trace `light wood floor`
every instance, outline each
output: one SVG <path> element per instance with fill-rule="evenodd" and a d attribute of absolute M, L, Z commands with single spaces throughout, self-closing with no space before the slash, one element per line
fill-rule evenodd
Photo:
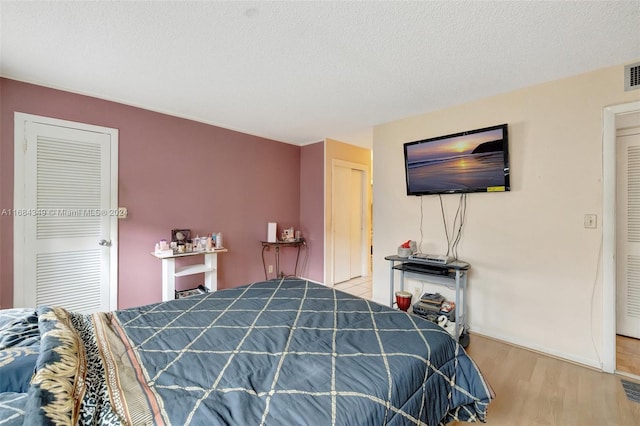
<path fill-rule="evenodd" d="M 477 335 L 471 335 L 471 342 L 467 349 L 468 354 L 472 357 L 495 392 L 496 397 L 489 405 L 487 424 L 493 426 L 534 426 L 538 425 L 581 426 L 627 426 L 640 425 L 640 403 L 631 402 L 627 398 L 618 376 L 607 374 Z M 460 426 L 468 423 L 451 423 Z"/>
<path fill-rule="evenodd" d="M 625 336 L 617 335 L 616 338 L 616 366 L 617 370 L 633 374 L 640 377 L 640 340 L 631 338 Z"/>

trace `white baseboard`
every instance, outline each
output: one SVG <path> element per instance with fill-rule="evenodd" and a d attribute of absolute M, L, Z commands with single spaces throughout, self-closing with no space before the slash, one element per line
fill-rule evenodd
<path fill-rule="evenodd" d="M 321 285 L 325 285 L 326 287 L 326 284 L 321 282 L 317 281 L 304 277 L 297 277 L 297 278 L 311 282 L 317 284 Z"/>
<path fill-rule="evenodd" d="M 471 327 L 470 332 L 472 334 L 478 334 L 492 339 L 497 340 L 539 353 L 570 362 L 602 371 L 602 364 L 597 360 L 586 358 L 572 354 L 565 353 L 557 350 L 540 345 L 532 344 L 528 341 L 524 341 L 515 337 L 490 332 L 481 328 Z"/>
<path fill-rule="evenodd" d="M 640 382 L 640 376 L 630 373 L 622 371 L 616 370 L 614 373 L 619 376 L 622 376 L 635 381 Z"/>

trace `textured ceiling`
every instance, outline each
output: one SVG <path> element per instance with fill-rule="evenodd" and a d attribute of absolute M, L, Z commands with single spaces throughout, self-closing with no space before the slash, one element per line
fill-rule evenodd
<path fill-rule="evenodd" d="M 316 142 L 328 137 L 357 139 L 375 125 L 603 67 L 631 62 L 640 58 L 640 0 L 626 1 L 528 2 L 524 1 L 340 2 L 0 2 L 0 76 L 120 102 L 294 144 Z"/>

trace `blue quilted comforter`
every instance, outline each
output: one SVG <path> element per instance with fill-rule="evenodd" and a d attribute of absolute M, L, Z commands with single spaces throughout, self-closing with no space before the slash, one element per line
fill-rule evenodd
<path fill-rule="evenodd" d="M 15 344 L 0 346 L 0 368 L 11 368 L 12 374 L 26 369 L 3 361 L 3 352 L 20 347 L 30 347 L 37 355 L 26 362 L 29 380 L 5 386 L 6 371 L 0 371 L 3 388 L 0 394 L 0 424 L 160 424 L 187 425 L 441 425 L 453 420 L 484 421 L 492 392 L 465 351 L 443 329 L 419 317 L 303 280 L 283 280 L 262 282 L 203 295 L 109 313 L 83 315 L 46 307 L 33 311 L 12 310 L 6 322 L 0 313 L 0 343 L 11 340 Z M 29 331 L 27 339 L 10 339 L 22 326 Z"/>

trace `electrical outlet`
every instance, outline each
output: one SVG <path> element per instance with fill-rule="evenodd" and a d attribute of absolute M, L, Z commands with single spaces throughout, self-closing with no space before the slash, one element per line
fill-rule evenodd
<path fill-rule="evenodd" d="M 268 273 L 273 273 L 273 265 L 268 265 Z"/>
<path fill-rule="evenodd" d="M 422 290 L 421 288 L 416 286 L 413 290 L 414 301 L 418 301 L 419 300 L 421 296 L 421 292 Z"/>

